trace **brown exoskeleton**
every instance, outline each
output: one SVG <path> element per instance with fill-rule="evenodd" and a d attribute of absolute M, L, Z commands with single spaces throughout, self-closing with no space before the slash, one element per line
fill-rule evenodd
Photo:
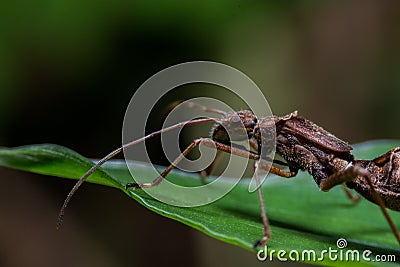
<path fill-rule="evenodd" d="M 396 147 L 388 152 L 372 160 L 358 160 L 353 164 L 367 170 L 370 174 L 376 190 L 382 198 L 385 207 L 393 210 L 400 211 L 400 147 Z M 371 186 L 358 176 L 357 178 L 346 183 L 348 187 L 355 190 L 367 199 L 378 204 L 379 204 L 369 188 Z"/>
<path fill-rule="evenodd" d="M 260 138 L 262 132 L 271 131 L 271 127 L 275 126 L 277 135 L 276 140 L 276 153 L 280 154 L 287 162 L 290 171 L 280 176 L 289 178 L 295 176 L 299 169 L 308 171 L 313 177 L 318 186 L 324 191 L 328 191 L 334 186 L 345 183 L 347 187 L 355 190 L 367 199 L 379 205 L 399 243 L 400 239 L 398 232 L 386 210 L 385 207 L 399 211 L 400 207 L 400 148 L 395 148 L 383 155 L 373 160 L 355 160 L 351 153 L 352 147 L 315 124 L 294 112 L 290 115 L 283 117 L 270 117 L 260 119 L 254 130 L 254 137 L 257 141 L 259 148 L 263 146 L 264 140 Z M 345 187 L 344 187 L 346 195 L 356 200 Z M 267 229 L 265 237 L 259 244 L 270 236 Z"/>
<path fill-rule="evenodd" d="M 93 172 L 108 160 L 125 149 L 154 136 L 170 130 L 189 125 L 207 122 L 216 122 L 212 129 L 211 138 L 201 138 L 194 140 L 170 166 L 165 169 L 153 182 L 140 184 L 132 183 L 127 184 L 125 188 L 150 188 L 158 185 L 179 162 L 194 148 L 200 144 L 243 157 L 255 160 L 255 171 L 262 218 L 264 227 L 264 237 L 254 243 L 255 247 L 266 243 L 270 237 L 268 221 L 265 211 L 260 183 L 257 173 L 257 169 L 265 169 L 274 174 L 287 178 L 295 177 L 299 169 L 308 171 L 322 190 L 327 191 L 338 184 L 346 184 L 349 188 L 354 189 L 367 199 L 379 205 L 397 239 L 400 244 L 400 237 L 385 207 L 396 210 L 400 210 L 400 182 L 400 148 L 396 148 L 373 160 L 355 160 L 350 151 L 353 149 L 349 145 L 310 121 L 300 116 L 295 112 L 285 116 L 272 116 L 259 119 L 250 110 L 244 110 L 231 113 L 227 113 L 192 103 L 188 106 L 223 115 L 223 119 L 199 119 L 181 123 L 168 127 L 126 144 L 110 153 L 90 169 L 76 184 L 67 197 L 60 212 L 58 223 L 61 224 L 64 211 L 76 190 Z M 285 159 L 286 163 L 276 160 L 272 162 L 289 166 L 289 172 L 271 165 L 271 159 L 268 163 L 267 149 L 270 139 L 275 137 L 276 132 L 276 152 Z M 231 141 L 242 141 L 247 140 L 254 151 L 249 151 L 241 147 L 234 146 Z M 212 168 L 208 168 L 202 175 L 208 175 Z M 353 198 L 346 188 L 345 193 L 351 198 Z"/>

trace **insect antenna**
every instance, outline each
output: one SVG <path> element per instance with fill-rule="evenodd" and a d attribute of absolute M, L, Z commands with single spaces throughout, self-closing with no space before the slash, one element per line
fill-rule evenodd
<path fill-rule="evenodd" d="M 162 129 L 149 134 L 141 138 L 135 140 L 123 145 L 112 151 L 107 155 L 100 160 L 87 171 L 76 183 L 67 196 L 60 210 L 57 221 L 57 230 L 61 227 L 62 222 L 65 211 L 74 194 L 90 175 L 106 162 L 124 150 L 139 143 L 163 133 L 186 126 L 203 123 L 210 122 L 218 122 L 218 120 L 214 118 L 203 118 L 199 119 L 196 119 L 179 123 Z"/>
<path fill-rule="evenodd" d="M 193 102 L 185 102 L 181 104 L 189 108 L 196 109 L 207 112 L 219 114 L 224 115 L 227 113 L 223 111 L 218 109 L 210 108 L 206 106 Z"/>

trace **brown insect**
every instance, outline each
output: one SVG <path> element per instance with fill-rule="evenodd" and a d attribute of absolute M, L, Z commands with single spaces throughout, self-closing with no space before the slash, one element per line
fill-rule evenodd
<path fill-rule="evenodd" d="M 284 117 L 272 117 L 260 119 L 254 130 L 254 137 L 257 141 L 260 148 L 264 143 L 260 136 L 259 132 L 270 131 L 274 120 L 277 136 L 277 142 L 276 152 L 286 160 L 290 171 L 276 175 L 288 178 L 295 176 L 299 169 L 308 171 L 313 177 L 318 186 L 324 191 L 328 191 L 336 185 L 345 184 L 348 188 L 353 189 L 370 201 L 379 205 L 394 234 L 400 245 L 400 236 L 385 207 L 395 210 L 400 211 L 400 147 L 395 148 L 383 155 L 373 160 L 355 160 L 351 153 L 352 147 L 307 119 L 299 116 L 296 112 Z M 352 196 L 345 186 L 343 187 L 347 196 L 356 202 L 357 197 Z M 270 233 L 267 228 L 264 239 L 255 244 L 261 244 L 269 238 Z"/>
<path fill-rule="evenodd" d="M 332 187 L 341 184 L 355 190 L 367 199 L 379 205 L 394 234 L 400 245 L 400 236 L 385 207 L 399 211 L 400 207 L 400 148 L 396 148 L 373 160 L 355 160 L 351 152 L 351 146 L 310 121 L 300 116 L 295 112 L 285 116 L 271 116 L 258 119 L 250 110 L 243 110 L 232 113 L 228 113 L 193 103 L 188 103 L 190 107 L 223 115 L 221 119 L 200 119 L 184 122 L 168 127 L 126 144 L 108 154 L 89 170 L 75 185 L 68 195 L 60 211 L 58 222 L 60 227 L 65 209 L 73 195 L 80 186 L 94 171 L 111 158 L 125 149 L 162 133 L 188 125 L 198 124 L 208 122 L 215 122 L 211 132 L 211 138 L 200 138 L 193 141 L 160 175 L 150 183 L 128 183 L 125 188 L 148 188 L 157 186 L 184 157 L 198 145 L 202 145 L 215 148 L 220 152 L 225 152 L 255 160 L 255 173 L 261 212 L 264 229 L 264 235 L 261 239 L 254 243 L 254 247 L 265 244 L 270 237 L 270 232 L 259 179 L 257 169 L 265 169 L 272 173 L 285 178 L 290 178 L 295 176 L 299 170 L 305 170 L 310 173 L 319 187 L 324 191 L 329 191 Z M 282 156 L 286 162 L 267 158 L 271 148 L 267 146 L 276 133 L 276 153 Z M 244 141 L 248 140 L 252 150 L 247 150 L 242 147 L 234 145 L 233 141 Z M 215 165 L 215 161 L 206 170 L 202 172 L 202 176 L 209 175 Z M 277 164 L 289 166 L 289 171 L 270 165 L 272 161 Z M 353 200 L 358 200 L 343 186 L 347 196 Z"/>

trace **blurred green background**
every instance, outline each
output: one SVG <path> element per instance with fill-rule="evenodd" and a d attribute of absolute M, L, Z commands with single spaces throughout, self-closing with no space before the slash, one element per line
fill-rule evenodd
<path fill-rule="evenodd" d="M 121 143 L 121 131 L 124 112 L 134 91 L 153 74 L 174 64 L 196 60 L 218 61 L 237 68 L 252 78 L 263 91 L 274 113 L 280 115 L 296 110 L 341 138 L 352 143 L 381 138 L 399 138 L 400 56 L 400 1 L 227 1 L 113 1 L 39 0 L 35 1 L 7 1 L 0 4 L 0 146 L 16 146 L 37 143 L 55 143 L 69 147 L 88 157 L 99 158 Z M 54 230 L 59 207 L 74 182 L 14 171 L 1 168 L 0 207 L 0 266 L 142 266 L 169 265 L 214 266 L 222 264 L 237 266 L 257 264 L 255 255 L 211 239 L 187 227 L 150 213 L 115 190 L 87 184 L 77 194 L 67 211 L 64 227 L 59 232 Z M 155 163 L 166 164 L 161 156 Z M 186 98 L 183 93 L 175 101 Z M 162 123 L 154 121 L 154 129 Z"/>

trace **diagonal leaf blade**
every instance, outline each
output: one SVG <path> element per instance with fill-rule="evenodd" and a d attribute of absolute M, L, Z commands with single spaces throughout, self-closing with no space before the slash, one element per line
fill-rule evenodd
<path fill-rule="evenodd" d="M 268 249 L 283 250 L 288 253 L 292 250 L 300 251 L 313 249 L 318 257 L 323 250 L 338 249 L 335 242 L 339 238 L 345 238 L 348 243 L 346 249 L 362 252 L 367 248 L 373 252 L 372 257 L 377 254 L 393 254 L 399 259 L 400 255 L 397 242 L 377 206 L 365 200 L 355 205 L 345 198 L 340 188 L 335 188 L 327 193 L 321 192 L 307 173 L 300 173 L 295 179 L 283 179 L 271 175 L 263 185 L 267 212 L 270 220 L 273 236 L 268 245 Z M 249 250 L 255 251 L 252 247 L 253 242 L 261 237 L 262 231 L 257 195 L 248 193 L 248 181 L 244 179 L 226 196 L 215 202 L 205 206 L 193 208 L 180 208 L 161 203 L 139 190 L 133 191 L 124 189 L 125 184 L 133 181 L 124 161 L 110 161 L 89 177 L 88 181 L 118 188 L 147 208 L 163 216 L 179 221 L 225 242 L 233 244 Z M 43 174 L 66 178 L 79 179 L 94 163 L 67 148 L 55 145 L 46 144 L 12 148 L 0 148 L 0 165 L 12 168 Z M 355 154 L 357 158 L 371 158 L 381 154 L 400 143 L 399 141 L 375 141 L 356 145 Z M 201 183 L 196 175 L 175 171 L 169 175 L 169 179 L 183 185 L 194 185 Z M 149 175 L 149 165 L 137 162 L 129 162 L 134 165 L 135 175 Z M 316 263 L 330 265 L 340 265 L 340 262 L 326 256 Z M 396 212 L 389 212 L 395 222 L 400 222 L 400 214 Z M 376 262 L 354 262 L 347 263 L 375 266 Z"/>

